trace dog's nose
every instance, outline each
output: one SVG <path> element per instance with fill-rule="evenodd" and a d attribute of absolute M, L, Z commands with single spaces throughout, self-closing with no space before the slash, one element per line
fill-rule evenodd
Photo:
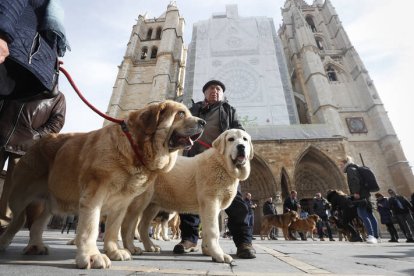
<path fill-rule="evenodd" d="M 206 125 L 206 121 L 202 119 L 200 119 L 199 118 L 198 123 L 201 127 L 204 127 Z"/>
<path fill-rule="evenodd" d="M 244 152 L 245 148 L 245 145 L 241 144 L 237 145 L 237 150 L 240 152 Z"/>

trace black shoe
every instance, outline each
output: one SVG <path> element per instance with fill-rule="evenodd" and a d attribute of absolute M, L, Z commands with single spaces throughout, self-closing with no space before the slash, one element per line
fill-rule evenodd
<path fill-rule="evenodd" d="M 398 243 L 398 240 L 396 239 L 392 239 L 388 241 L 390 242 L 394 242 Z"/>
<path fill-rule="evenodd" d="M 329 241 L 335 241 L 335 239 L 331 238 L 330 237 Z"/>
<path fill-rule="evenodd" d="M 414 243 L 414 239 L 412 237 L 411 239 L 407 239 L 406 242 L 409 243 Z"/>
<path fill-rule="evenodd" d="M 174 246 L 173 253 L 178 254 L 182 254 L 192 252 L 196 252 L 198 251 L 197 244 L 190 241 L 185 240 Z"/>
<path fill-rule="evenodd" d="M 237 247 L 237 252 L 236 254 L 238 258 L 245 259 L 251 259 L 256 258 L 256 252 L 252 245 L 253 244 L 248 244 L 244 243 Z"/>

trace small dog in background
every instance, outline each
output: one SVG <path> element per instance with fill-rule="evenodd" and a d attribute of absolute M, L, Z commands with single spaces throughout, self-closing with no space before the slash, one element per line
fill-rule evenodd
<path fill-rule="evenodd" d="M 291 224 L 298 219 L 299 219 L 299 214 L 295 211 L 290 211 L 284 214 L 272 215 L 267 215 L 262 218 L 262 221 L 260 235 L 262 240 L 264 240 L 266 236 L 269 240 L 271 239 L 269 235 L 270 231 L 273 227 L 277 227 L 282 229 L 285 240 L 289 240 L 288 229 Z"/>
<path fill-rule="evenodd" d="M 317 214 L 312 214 L 307 217 L 308 218 L 302 219 L 300 219 L 300 218 L 293 222 L 292 223 L 289 228 L 290 230 L 295 231 L 302 232 L 304 235 L 306 241 L 307 239 L 307 233 L 309 233 L 312 240 L 315 241 L 314 237 L 313 236 L 314 231 L 316 231 L 316 225 L 320 218 Z M 291 237 L 291 233 L 289 233 L 289 238 L 293 240 L 293 237 Z"/>

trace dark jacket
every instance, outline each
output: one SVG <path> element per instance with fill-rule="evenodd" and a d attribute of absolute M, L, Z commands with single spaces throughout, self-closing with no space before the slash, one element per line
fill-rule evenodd
<path fill-rule="evenodd" d="M 298 210 L 299 201 L 296 199 L 293 200 L 293 202 L 290 196 L 286 198 L 283 205 L 283 213 L 286 213 L 292 210 L 297 212 Z"/>
<path fill-rule="evenodd" d="M 58 133 L 63 127 L 65 119 L 66 104 L 64 95 L 60 92 L 55 98 L 36 100 L 27 102 L 15 100 L 8 100 L 0 101 L 0 149 L 18 154 L 23 155 L 34 142 L 44 136 L 50 133 Z"/>
<path fill-rule="evenodd" d="M 410 212 L 411 209 L 412 211 L 412 206 L 410 202 L 403 196 L 399 195 L 395 195 L 397 196 L 390 197 L 389 200 L 390 209 L 391 209 L 393 214 L 395 215 L 402 214 L 406 214 Z M 397 201 L 397 200 L 398 199 L 402 206 L 402 208 L 401 209 Z"/>
<path fill-rule="evenodd" d="M 264 215 L 273 215 L 277 214 L 276 208 L 275 208 L 274 204 L 268 201 L 266 201 L 263 205 L 263 210 L 262 208 L 263 214 Z"/>
<path fill-rule="evenodd" d="M 248 214 L 250 215 L 254 215 L 254 211 L 255 207 L 252 206 L 254 205 L 253 201 L 246 198 L 244 198 L 244 200 L 245 202 L 248 207 Z"/>
<path fill-rule="evenodd" d="M 328 201 L 324 198 L 323 197 L 320 199 L 314 198 L 312 208 L 314 213 L 318 215 L 318 216 L 322 218 L 326 218 L 327 216 L 327 210 L 330 209 L 330 205 Z"/>
<path fill-rule="evenodd" d="M 44 90 L 42 91 L 30 91 L 31 95 L 37 94 L 45 90 L 52 91 L 57 83 L 58 72 L 57 71 L 57 37 L 54 32 L 48 32 L 48 30 L 41 30 L 40 26 L 44 25 L 45 13 L 49 0 L 2 0 L 0 3 L 0 37 L 8 42 L 8 45 L 10 54 L 6 59 L 4 64 L 12 78 L 17 78 L 15 82 L 20 83 L 20 76 L 19 72 L 24 69 L 28 70 L 35 78 L 29 80 L 40 82 L 27 87 L 36 87 L 36 90 Z M 28 93 L 26 90 L 21 92 Z"/>
<path fill-rule="evenodd" d="M 347 180 L 351 195 L 352 195 L 353 203 L 355 206 L 363 208 L 364 207 L 368 209 L 368 210 L 372 210 L 373 206 L 370 200 L 371 195 L 368 189 L 364 186 L 360 175 L 357 168 L 359 168 L 354 164 L 350 164 L 346 166 L 345 170 L 344 170 L 347 175 Z M 359 199 L 354 199 L 353 196 L 355 194 L 359 194 Z"/>
<path fill-rule="evenodd" d="M 229 129 L 240 129 L 244 130 L 244 129 L 241 123 L 238 119 L 237 113 L 234 107 L 233 107 L 226 101 L 222 101 L 217 103 L 219 106 L 219 124 L 220 128 L 218 132 L 219 134 Z M 193 115 L 204 119 L 211 109 L 205 107 L 204 101 L 199 101 L 201 102 L 194 103 L 190 110 Z M 190 151 L 184 153 L 184 155 L 189 156 L 194 156 L 202 152 L 206 149 L 204 146 L 197 142 L 196 142 L 190 150 Z"/>
<path fill-rule="evenodd" d="M 377 209 L 380 216 L 381 223 L 384 224 L 392 223 L 392 214 L 390 209 L 389 200 L 388 198 L 384 197 L 380 198 L 382 199 L 377 199 Z"/>

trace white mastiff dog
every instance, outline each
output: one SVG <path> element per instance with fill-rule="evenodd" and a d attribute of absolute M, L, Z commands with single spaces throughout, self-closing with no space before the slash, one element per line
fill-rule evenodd
<path fill-rule="evenodd" d="M 253 148 L 250 135 L 245 131 L 238 129 L 232 129 L 224 132 L 214 141 L 211 148 L 194 157 L 179 156 L 175 165 L 171 171 L 158 175 L 154 187 L 136 198 L 129 207 L 122 226 L 122 235 L 124 246 L 134 254 L 138 254 L 142 251 L 133 245 L 134 229 L 139 218 L 139 233 L 146 251 L 160 251 L 160 247 L 152 243 L 148 236 L 148 229 L 152 220 L 160 210 L 175 211 L 182 213 L 190 213 L 199 214 L 201 219 L 203 232 L 202 247 L 204 255 L 210 255 L 214 261 L 229 263 L 233 260 L 231 256 L 224 253 L 218 242 L 219 238 L 219 231 L 218 218 L 220 211 L 228 207 L 236 195 L 239 181 L 247 179 L 250 173 L 250 161 L 253 157 Z"/>

